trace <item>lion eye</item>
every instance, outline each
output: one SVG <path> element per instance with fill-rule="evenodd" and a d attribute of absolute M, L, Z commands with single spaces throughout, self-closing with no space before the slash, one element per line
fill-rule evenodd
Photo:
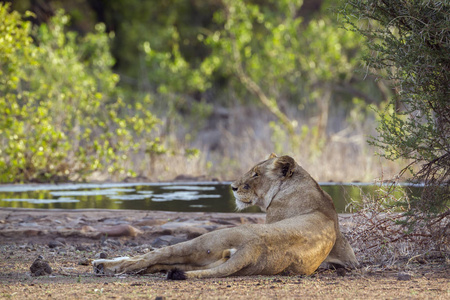
<path fill-rule="evenodd" d="M 254 178 L 259 176 L 258 173 L 254 172 L 252 176 Z"/>

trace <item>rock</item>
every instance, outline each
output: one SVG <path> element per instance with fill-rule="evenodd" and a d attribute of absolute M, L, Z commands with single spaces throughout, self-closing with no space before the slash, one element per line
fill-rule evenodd
<path fill-rule="evenodd" d="M 103 234 L 113 237 L 127 236 L 132 237 L 136 237 L 138 234 L 142 234 L 142 231 L 130 225 L 116 225 L 118 226 L 113 226 L 105 228 L 100 229 L 99 231 Z"/>
<path fill-rule="evenodd" d="M 27 236 L 28 237 L 36 236 L 41 235 L 44 233 L 40 230 L 34 229 L 23 230 L 23 235 Z"/>
<path fill-rule="evenodd" d="M 217 219 L 211 219 L 211 223 L 212 222 L 222 225 L 232 225 L 234 226 L 239 225 L 243 223 L 241 218 L 235 217 L 236 218 L 222 219 L 215 218 Z"/>
<path fill-rule="evenodd" d="M 398 275 L 397 280 L 406 281 L 411 280 L 412 277 L 411 274 L 404 272 L 399 272 Z"/>
<path fill-rule="evenodd" d="M 59 237 L 54 240 L 58 242 L 59 242 L 65 245 L 66 245 L 66 240 L 63 238 Z"/>
<path fill-rule="evenodd" d="M 152 226 L 141 226 L 140 229 L 144 231 L 150 231 L 154 229 L 154 227 Z"/>
<path fill-rule="evenodd" d="M 135 242 L 129 241 L 128 241 L 124 243 L 126 244 L 124 245 L 131 247 L 135 247 L 139 246 L 139 244 Z"/>
<path fill-rule="evenodd" d="M 75 249 L 75 250 L 80 251 L 90 251 L 90 247 L 89 246 L 77 245 Z"/>
<path fill-rule="evenodd" d="M 161 229 L 170 231 L 176 234 L 185 234 L 189 235 L 188 239 L 191 239 L 199 236 L 210 231 L 206 228 L 204 227 L 210 226 L 209 221 L 208 224 L 204 224 L 204 222 L 192 222 L 186 221 L 188 222 L 173 222 L 167 223 L 161 226 Z"/>
<path fill-rule="evenodd" d="M 89 266 L 92 264 L 92 259 L 83 258 L 78 261 L 78 265 Z"/>
<path fill-rule="evenodd" d="M 103 222 L 104 224 L 119 225 L 128 225 L 129 223 L 129 222 L 125 220 L 119 219 L 109 218 L 111 219 L 104 219 Z"/>
<path fill-rule="evenodd" d="M 55 248 L 59 247 L 63 247 L 65 246 L 64 244 L 60 242 L 55 240 L 56 241 L 51 241 L 48 243 L 48 247 L 52 249 Z"/>
<path fill-rule="evenodd" d="M 167 246 L 176 244 L 182 242 L 186 241 L 187 239 L 182 237 L 176 236 L 167 235 L 163 235 L 155 239 L 151 244 L 151 246 L 155 248 L 159 248 Z"/>
<path fill-rule="evenodd" d="M 208 232 L 208 230 L 204 228 L 192 227 L 188 228 L 187 228 L 182 232 L 187 234 L 187 240 L 192 239 L 202 235 Z"/>
<path fill-rule="evenodd" d="M 33 263 L 30 267 L 31 275 L 34 276 L 39 276 L 48 275 L 52 273 L 52 269 L 46 260 L 44 260 L 42 256 L 39 256 Z"/>
<path fill-rule="evenodd" d="M 108 257 L 107 253 L 103 252 L 99 252 L 101 253 L 97 253 L 95 256 L 95 258 L 106 259 Z"/>
<path fill-rule="evenodd" d="M 119 247 L 123 246 L 122 245 L 120 241 L 111 239 L 106 239 L 105 242 L 105 244 L 108 244 L 113 245 Z"/>
<path fill-rule="evenodd" d="M 82 226 L 81 231 L 81 233 L 94 232 L 97 230 L 91 226 L 84 225 L 86 226 Z"/>
<path fill-rule="evenodd" d="M 203 221 L 196 222 L 194 221 L 183 221 L 181 222 L 171 222 L 161 225 L 162 230 L 163 229 L 178 230 L 190 227 L 202 227 L 203 225 L 210 225 L 210 223 L 208 221 L 207 224 Z"/>
<path fill-rule="evenodd" d="M 40 226 L 36 223 L 35 222 L 29 223 L 21 222 L 23 223 L 19 223 L 19 226 L 28 227 L 37 227 Z"/>
<path fill-rule="evenodd" d="M 159 248 L 170 245 L 170 242 L 173 237 L 174 236 L 168 235 L 163 235 L 153 240 L 153 241 L 151 244 L 152 247 Z"/>
<path fill-rule="evenodd" d="M 146 219 L 139 221 L 134 225 L 141 226 L 153 226 L 162 225 L 168 222 L 167 221 L 167 220 L 149 219 Z"/>

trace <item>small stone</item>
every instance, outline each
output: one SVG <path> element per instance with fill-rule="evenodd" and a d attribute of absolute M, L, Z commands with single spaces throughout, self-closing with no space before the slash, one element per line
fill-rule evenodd
<path fill-rule="evenodd" d="M 90 266 L 92 262 L 92 260 L 91 259 L 83 258 L 79 260 L 78 265 Z"/>
<path fill-rule="evenodd" d="M 95 258 L 99 259 L 103 259 L 107 258 L 107 253 L 103 252 L 99 252 L 101 253 L 96 253 L 95 256 Z"/>
<path fill-rule="evenodd" d="M 120 241 L 111 239 L 108 239 L 104 241 L 106 242 L 104 243 L 116 246 L 120 246 L 118 247 L 122 246 L 122 245 Z"/>
<path fill-rule="evenodd" d="M 77 246 L 76 246 L 75 250 L 80 251 L 90 251 L 90 247 L 88 246 L 79 245 Z"/>
<path fill-rule="evenodd" d="M 404 272 L 399 272 L 398 275 L 397 280 L 406 281 L 411 280 L 412 277 L 411 274 Z"/>
<path fill-rule="evenodd" d="M 46 260 L 44 260 L 42 256 L 39 256 L 33 263 L 30 268 L 31 274 L 34 276 L 39 276 L 48 275 L 52 273 L 52 269 Z"/>
<path fill-rule="evenodd" d="M 134 283 L 131 283 L 130 286 L 142 286 L 145 284 L 138 282 Z"/>
<path fill-rule="evenodd" d="M 131 247 L 135 247 L 139 246 L 139 244 L 135 242 L 128 241 L 124 244 L 127 246 Z"/>
<path fill-rule="evenodd" d="M 168 235 L 164 235 L 155 239 L 151 244 L 152 247 L 155 248 L 159 248 L 167 246 L 176 244 L 187 240 L 186 238 Z"/>
<path fill-rule="evenodd" d="M 112 226 L 104 228 L 99 230 L 101 234 L 106 235 L 110 237 L 123 237 L 121 236 L 135 237 L 140 234 L 142 234 L 142 231 L 130 225 L 122 224 L 120 225 Z"/>
<path fill-rule="evenodd" d="M 48 243 L 48 247 L 52 249 L 57 247 L 60 246 L 60 243 L 59 243 L 55 241 L 52 241 Z"/>

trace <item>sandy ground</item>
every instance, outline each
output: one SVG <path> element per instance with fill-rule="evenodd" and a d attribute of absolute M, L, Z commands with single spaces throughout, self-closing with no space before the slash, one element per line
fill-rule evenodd
<path fill-rule="evenodd" d="M 305 298 L 322 299 L 450 299 L 450 267 L 448 257 L 436 257 L 418 261 L 402 261 L 392 266 L 373 266 L 362 262 L 362 267 L 356 270 L 330 270 L 320 269 L 311 276 L 256 276 L 177 281 L 167 281 L 164 274 L 143 275 L 97 276 L 92 273 L 90 260 L 100 257 L 130 256 L 145 253 L 153 249 L 189 239 L 210 231 L 247 223 L 264 223 L 264 214 L 179 213 L 173 212 L 110 210 L 37 210 L 0 208 L 0 298 L 13 299 L 153 299 L 297 299 Z M 35 277 L 29 269 L 39 255 L 52 269 L 52 273 Z M 348 226 L 348 220 L 344 214 L 340 220 L 343 227 Z"/>

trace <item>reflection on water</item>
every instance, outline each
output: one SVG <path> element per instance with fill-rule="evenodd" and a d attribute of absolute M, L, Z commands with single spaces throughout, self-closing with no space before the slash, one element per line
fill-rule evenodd
<path fill-rule="evenodd" d="M 113 195 L 117 195 L 118 192 L 130 193 L 135 192 L 135 189 L 101 189 L 97 190 L 77 191 L 63 191 L 55 192 L 51 191 L 50 194 L 53 196 L 95 196 L 99 195 L 102 196 Z"/>
<path fill-rule="evenodd" d="M 34 199 L 30 198 L 26 199 L 17 199 L 13 198 L 3 199 L 3 201 L 8 202 L 24 202 L 34 204 L 41 204 L 60 203 L 69 203 L 80 202 L 80 200 L 78 200 L 70 198 L 61 197 L 57 199 Z"/>
<path fill-rule="evenodd" d="M 0 186 L 0 207 L 59 209 L 78 209 L 95 208 L 118 209 L 156 210 L 194 212 L 235 212 L 234 198 L 228 183 L 221 183 L 207 182 L 205 183 L 157 183 L 142 183 L 74 184 L 8 185 Z M 371 194 L 379 187 L 363 184 L 338 184 L 322 183 L 322 188 L 332 196 L 337 212 L 346 212 L 347 203 L 351 200 L 357 201 L 361 200 L 361 194 Z M 416 195 L 420 194 L 420 187 L 405 187 L 407 193 Z M 254 207 L 244 210 L 244 212 L 260 212 L 259 208 Z"/>

